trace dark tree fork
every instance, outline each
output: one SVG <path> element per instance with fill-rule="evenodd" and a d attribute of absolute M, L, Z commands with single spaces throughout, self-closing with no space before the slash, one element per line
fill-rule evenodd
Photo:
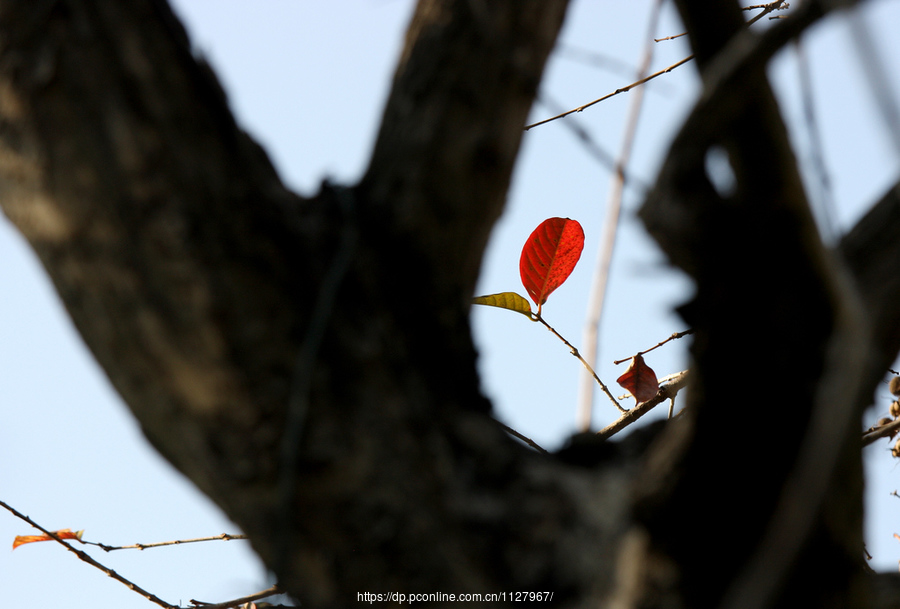
<path fill-rule="evenodd" d="M 893 187 L 844 239 L 838 252 L 826 251 L 817 238 L 763 66 L 773 53 L 837 3 L 809 0 L 761 36 L 744 31 L 738 5 L 714 0 L 679 2 L 703 78 L 704 92 L 676 139 L 642 216 L 673 262 L 695 277 L 698 294 L 682 311 L 695 329 L 690 418 L 666 430 L 642 460 L 615 458 L 602 443 L 590 467 L 523 449 L 492 422 L 476 373 L 467 313 L 486 240 L 502 208 L 527 115 L 566 11 L 564 0 L 421 1 L 412 20 L 368 171 L 358 185 L 325 186 L 308 200 L 284 188 L 263 151 L 237 127 L 213 73 L 193 55 L 184 31 L 163 0 L 0 0 L 0 205 L 39 254 L 80 332 L 157 449 L 228 513 L 287 590 L 311 607 L 344 607 L 365 590 L 444 591 L 554 590 L 557 606 L 820 607 L 861 607 L 890 602 L 892 579 L 863 574 L 859 415 L 900 345 L 900 191 Z M 790 374 L 791 385 L 775 405 L 766 387 L 733 385 L 732 369 L 756 369 L 762 348 L 774 374 Z M 711 146 L 728 152 L 738 189 L 723 201 L 701 171 Z M 771 330 L 755 344 L 742 331 L 748 321 Z M 410 291 L 423 296 L 429 315 L 405 301 Z M 398 258 L 411 268 L 397 275 Z"/>

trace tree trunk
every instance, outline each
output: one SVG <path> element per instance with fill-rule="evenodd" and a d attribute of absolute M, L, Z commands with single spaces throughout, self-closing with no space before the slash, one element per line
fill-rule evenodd
<path fill-rule="evenodd" d="M 898 212 L 894 189 L 841 245 L 849 264 L 820 245 L 763 68 L 774 50 L 823 13 L 812 1 L 761 38 L 742 34 L 736 7 L 714 2 L 681 3 L 704 78 L 705 93 L 674 144 L 643 217 L 672 259 L 695 277 L 698 295 L 683 313 L 696 329 L 689 420 L 669 427 L 641 460 L 649 432 L 624 445 L 589 441 L 558 456 L 538 456 L 510 440 L 490 417 L 490 405 L 480 392 L 468 322 L 469 305 L 489 231 L 502 210 L 526 116 L 567 9 L 565 0 L 421 0 L 412 20 L 369 168 L 357 186 L 324 185 L 317 196 L 304 200 L 282 186 L 264 152 L 236 126 L 214 74 L 193 55 L 185 33 L 163 0 L 0 0 L 0 205 L 37 251 L 81 334 L 157 449 L 240 524 L 283 588 L 310 607 L 344 607 L 364 591 L 553 591 L 555 606 L 739 606 L 749 589 L 757 606 L 857 606 L 863 601 L 859 416 L 880 373 L 900 347 L 900 316 L 893 307 L 900 243 L 879 215 Z M 727 197 L 713 190 L 703 171 L 705 154 L 716 145 L 728 153 L 739 185 Z M 730 480 L 711 482 L 725 458 Z M 885 330 L 873 344 L 867 318 Z M 639 475 L 638 498 L 632 507 L 631 480 Z M 890 585 L 881 585 L 879 598 L 893 598 Z M 739 512 L 724 529 L 715 520 Z"/>

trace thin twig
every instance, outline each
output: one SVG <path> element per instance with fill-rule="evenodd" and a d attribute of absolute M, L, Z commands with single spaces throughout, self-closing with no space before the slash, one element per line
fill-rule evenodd
<path fill-rule="evenodd" d="M 139 543 L 121 546 L 112 546 L 97 542 L 80 540 L 82 544 L 96 546 L 107 552 L 126 549 L 135 549 L 142 550 L 152 548 L 174 545 L 222 540 L 227 541 L 248 539 L 248 536 L 243 534 L 229 534 L 223 533 L 219 535 L 197 538 L 159 542 L 144 544 Z"/>
<path fill-rule="evenodd" d="M 689 329 L 685 331 L 674 333 L 666 339 L 643 351 L 639 351 L 636 355 L 643 355 L 663 345 L 672 340 L 679 339 L 683 337 L 694 333 L 694 329 Z M 635 356 L 629 356 L 629 357 L 613 361 L 613 364 L 617 365 L 630 360 Z"/>
<path fill-rule="evenodd" d="M 783 0 L 777 0 L 770 3 L 762 5 L 757 5 L 745 8 L 744 10 L 759 9 L 763 11 L 756 15 L 747 22 L 747 27 L 755 23 L 770 13 L 776 10 L 787 10 L 791 5 Z"/>
<path fill-rule="evenodd" d="M 88 554 L 75 548 L 63 540 L 55 533 L 41 526 L 27 516 L 21 513 L 2 501 L 0 501 L 0 506 L 6 509 L 14 515 L 40 531 L 62 545 L 69 551 L 75 554 L 78 558 L 103 572 L 108 576 L 123 584 L 130 589 L 152 602 L 166 609 L 180 609 L 177 605 L 173 605 L 164 601 L 155 595 L 145 590 L 119 574 L 97 561 Z"/>
<path fill-rule="evenodd" d="M 688 33 L 684 32 L 674 35 L 667 36 L 663 38 L 653 39 L 653 41 L 657 43 L 670 40 L 676 39 L 684 36 Z"/>
<path fill-rule="evenodd" d="M 557 115 L 526 126 L 524 129 L 527 131 L 535 127 L 563 118 L 572 114 L 581 112 L 590 107 L 614 96 L 628 91 L 649 81 L 671 71 L 693 59 L 693 54 L 663 69 L 637 81 L 616 90 L 588 103 L 578 107 L 561 113 Z"/>
<path fill-rule="evenodd" d="M 753 17 L 752 19 L 748 21 L 748 25 L 753 24 L 767 14 L 775 10 L 785 10 L 789 8 L 790 4 L 782 0 L 766 4 L 741 7 L 744 11 L 763 9 L 762 13 Z M 685 36 L 686 32 L 681 33 L 654 40 L 654 42 L 660 42 L 674 39 Z M 780 18 L 778 17 L 770 17 L 770 19 L 775 18 Z"/>
<path fill-rule="evenodd" d="M 582 339 L 582 344 L 590 361 L 596 364 L 598 360 L 598 337 L 618 230 L 625 182 L 625 171 L 629 162 L 643 104 L 644 88 L 640 88 L 631 99 L 619 156 L 611 182 L 606 208 L 602 243 L 598 251 Z M 577 398 L 576 415 L 579 429 L 585 433 L 591 428 L 594 397 L 594 385 L 586 375 L 582 375 Z M 662 1 L 657 0 L 652 9 L 638 74 L 639 78 L 647 74 L 653 59 L 654 45 L 649 42 L 657 27 Z"/>
<path fill-rule="evenodd" d="M 673 70 L 694 59 L 694 54 L 691 55 L 663 69 L 603 96 L 579 107 L 560 113 L 555 116 L 527 125 L 524 129 L 526 131 L 538 126 L 563 118 L 572 114 L 581 112 L 590 107 L 614 96 L 628 91 L 635 87 L 639 86 Z M 790 5 L 783 0 L 779 0 L 765 5 L 760 5 L 763 9 L 763 11 L 748 21 L 747 26 L 751 25 L 766 15 L 775 10 L 782 10 Z"/>
<path fill-rule="evenodd" d="M 277 586 L 273 586 L 267 589 L 250 595 L 224 602 L 218 603 L 209 603 L 192 599 L 190 601 L 191 604 L 202 609 L 228 609 L 252 602 L 264 598 L 265 598 L 283 593 Z"/>
<path fill-rule="evenodd" d="M 776 2 L 771 2 L 771 3 L 756 5 L 752 5 L 741 8 L 746 11 L 753 10 L 762 9 L 767 12 L 763 14 L 766 14 L 774 10 L 785 10 L 790 7 L 790 3 Z"/>
<path fill-rule="evenodd" d="M 537 451 L 543 454 L 548 454 L 548 452 L 534 441 L 508 426 L 498 421 L 498 423 L 506 432 L 529 445 Z"/>
<path fill-rule="evenodd" d="M 572 354 L 581 362 L 600 386 L 603 391 L 609 398 L 620 412 L 628 412 L 619 403 L 586 360 L 582 357 L 577 348 L 570 343 L 551 326 L 538 314 L 534 314 L 533 317 L 540 322 L 562 341 L 570 350 Z"/>

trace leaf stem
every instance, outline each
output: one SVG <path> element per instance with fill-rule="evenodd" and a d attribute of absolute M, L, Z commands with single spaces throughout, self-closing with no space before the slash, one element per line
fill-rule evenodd
<path fill-rule="evenodd" d="M 543 319 L 539 313 L 534 315 L 534 318 L 541 323 L 564 343 L 570 350 L 572 354 L 583 364 L 600 386 L 602 391 L 605 393 L 619 411 L 623 413 L 628 412 L 619 403 L 586 360 L 582 357 L 577 348 L 568 341 Z"/>

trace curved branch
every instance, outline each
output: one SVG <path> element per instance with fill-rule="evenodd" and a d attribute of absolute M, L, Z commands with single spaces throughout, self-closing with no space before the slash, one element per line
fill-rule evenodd
<path fill-rule="evenodd" d="M 640 213 L 647 227 L 673 261 L 697 280 L 697 295 L 681 312 L 696 330 L 689 401 L 691 433 L 682 431 L 666 445 L 670 462 L 663 465 L 659 453 L 644 480 L 637 509 L 651 539 L 648 554 L 678 570 L 677 586 L 666 586 L 662 596 L 671 595 L 687 605 L 760 607 L 796 601 L 816 607 L 822 599 L 849 599 L 863 570 L 857 555 L 861 539 L 861 475 L 855 422 L 865 404 L 875 368 L 865 349 L 868 334 L 861 308 L 842 270 L 821 245 L 809 211 L 790 145 L 763 68 L 776 50 L 834 7 L 811 1 L 759 36 L 740 31 L 743 21 L 730 3 L 683 1 L 679 6 L 696 52 L 704 84 L 703 93 L 673 143 L 654 190 Z M 693 565 L 690 545 L 712 543 L 721 533 L 713 524 L 714 514 L 740 503 L 746 510 L 740 526 L 752 543 L 721 556 L 712 570 L 707 560 Z M 777 405 L 785 425 L 773 431 L 759 405 L 767 402 L 765 385 L 741 382 L 740 373 L 765 365 L 768 378 L 790 379 Z M 705 172 L 706 155 L 714 148 L 727 154 L 738 185 L 733 193 L 718 193 Z M 730 453 L 730 473 L 741 485 L 726 485 L 698 505 L 696 499 L 710 480 L 712 463 Z M 731 451 L 730 430 L 765 443 L 764 454 Z M 740 335 L 739 325 L 747 319 L 770 330 L 766 335 Z M 810 585 L 826 569 L 835 576 L 812 597 Z M 665 525 L 675 518 L 683 525 L 675 531 Z"/>

